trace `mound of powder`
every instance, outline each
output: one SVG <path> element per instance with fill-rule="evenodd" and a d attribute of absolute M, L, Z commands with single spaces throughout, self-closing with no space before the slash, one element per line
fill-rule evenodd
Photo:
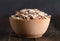
<path fill-rule="evenodd" d="M 23 9 L 21 10 L 16 12 L 16 14 L 11 17 L 14 17 L 18 19 L 27 19 L 25 20 L 34 19 L 43 19 L 50 18 L 52 16 L 50 15 L 49 15 L 46 13 L 37 9 Z"/>

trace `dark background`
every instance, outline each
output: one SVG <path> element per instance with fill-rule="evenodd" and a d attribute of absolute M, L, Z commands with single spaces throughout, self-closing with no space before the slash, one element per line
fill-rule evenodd
<path fill-rule="evenodd" d="M 7 33 L 8 34 L 11 29 L 9 22 L 9 16 L 13 14 L 14 14 L 15 11 L 26 8 L 36 8 L 41 10 L 51 15 L 52 15 L 52 17 L 50 25 L 46 33 L 45 34 L 45 35 L 49 34 L 47 35 L 60 35 L 60 0 L 0 0 L 0 34 L 3 34 Z"/>

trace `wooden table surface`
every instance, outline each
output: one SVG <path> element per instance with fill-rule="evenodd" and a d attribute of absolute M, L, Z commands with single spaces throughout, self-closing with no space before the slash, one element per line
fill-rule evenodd
<path fill-rule="evenodd" d="M 13 34 L 8 34 L 10 35 L 6 34 L 2 34 L 1 36 L 0 34 L 0 41 L 60 41 L 60 37 L 58 36 L 52 35 L 54 36 L 44 36 L 44 34 L 41 38 L 37 38 L 33 39 L 29 38 L 19 37 Z"/>

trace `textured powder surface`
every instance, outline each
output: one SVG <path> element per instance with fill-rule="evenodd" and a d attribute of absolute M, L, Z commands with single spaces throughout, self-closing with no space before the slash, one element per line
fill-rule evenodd
<path fill-rule="evenodd" d="M 18 13 L 18 10 L 14 16 L 15 17 L 18 19 L 27 19 L 25 20 L 34 19 L 43 19 L 50 18 L 52 16 L 50 15 L 49 15 L 46 13 L 37 9 L 24 9 L 20 10 Z"/>

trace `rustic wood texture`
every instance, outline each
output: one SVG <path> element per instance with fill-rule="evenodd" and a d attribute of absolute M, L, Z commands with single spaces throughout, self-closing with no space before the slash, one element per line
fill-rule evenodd
<path fill-rule="evenodd" d="M 8 39 L 8 41 L 60 41 L 60 37 L 53 36 L 51 37 L 44 37 L 44 36 L 40 38 L 33 39 L 27 38 L 23 38 L 13 37 L 9 36 Z"/>
<path fill-rule="evenodd" d="M 40 38 L 36 38 L 34 39 L 21 37 L 14 34 L 8 34 L 10 35 L 6 34 L 2 34 L 1 36 L 0 34 L 0 41 L 60 41 L 60 36 L 52 35 L 54 36 L 44 36 L 44 35 Z"/>
<path fill-rule="evenodd" d="M 60 41 L 60 37 L 55 35 L 51 36 L 50 36 L 46 37 L 48 36 L 43 36 L 39 38 L 26 38 L 19 36 L 18 36 L 15 34 L 9 34 L 7 40 L 10 41 Z M 6 39 L 5 38 L 5 40 L 6 40 Z"/>

